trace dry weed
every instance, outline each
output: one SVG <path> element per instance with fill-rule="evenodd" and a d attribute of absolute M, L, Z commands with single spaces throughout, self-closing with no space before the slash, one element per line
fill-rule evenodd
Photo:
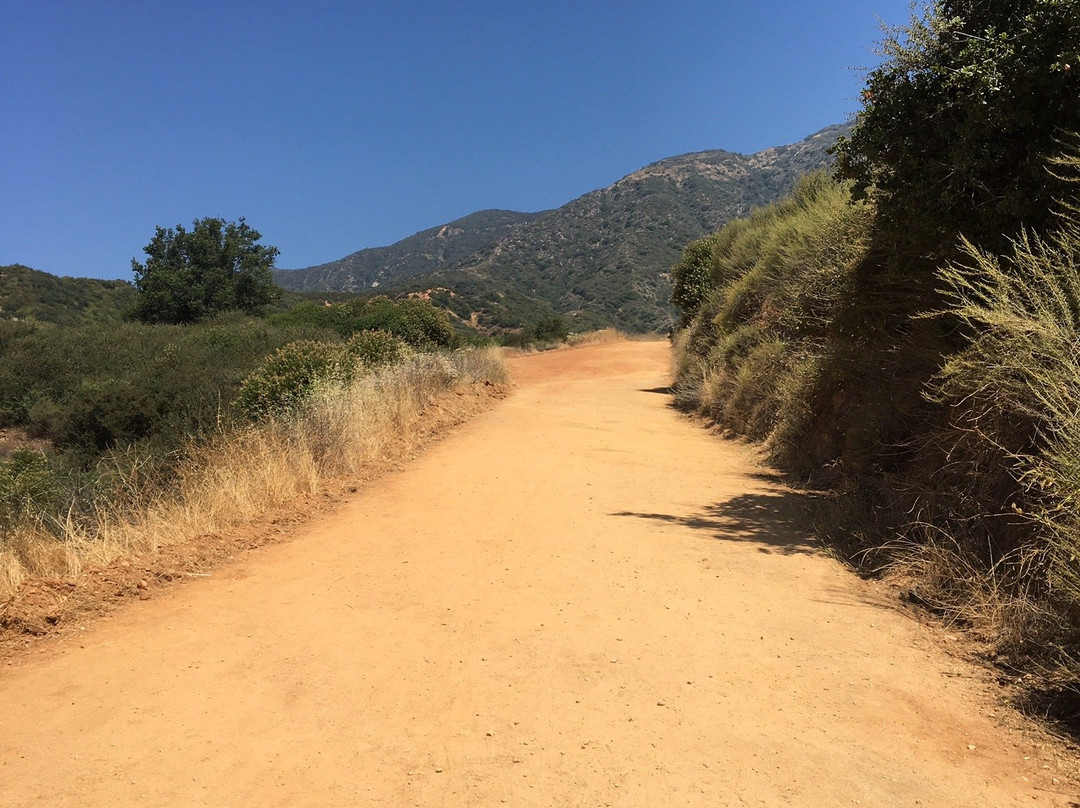
<path fill-rule="evenodd" d="M 585 345 L 593 345 L 606 344 L 620 341 L 628 338 L 626 334 L 614 328 L 605 328 L 594 331 L 577 334 L 572 334 L 568 337 L 567 342 L 570 346 L 575 347 Z"/>
<path fill-rule="evenodd" d="M 126 506 L 103 507 L 77 520 L 70 515 L 59 520 L 55 532 L 29 523 L 6 536 L 0 548 L 0 600 L 10 596 L 26 577 L 69 578 L 87 564 L 102 565 L 128 554 L 140 553 L 226 529 L 296 497 L 317 492 L 329 480 L 356 472 L 411 435 L 421 423 L 426 408 L 439 396 L 461 384 L 505 382 L 508 373 L 497 348 L 446 354 L 418 354 L 400 363 L 363 376 L 348 385 L 328 384 L 316 391 L 308 405 L 288 419 L 271 419 L 247 428 L 221 432 L 209 441 L 190 448 L 178 472 L 177 482 L 168 492 L 136 491 Z"/>

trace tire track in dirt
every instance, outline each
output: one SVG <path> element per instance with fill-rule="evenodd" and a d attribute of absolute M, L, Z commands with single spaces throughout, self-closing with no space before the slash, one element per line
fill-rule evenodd
<path fill-rule="evenodd" d="M 623 342 L 514 359 L 515 394 L 404 469 L 302 529 L 290 543 L 264 547 L 202 579 L 141 602 L 0 671 L 0 806 L 588 805 L 835 806 L 1073 806 L 1075 762 L 1043 736 L 1000 725 L 983 673 L 943 653 L 932 632 L 894 610 L 884 597 L 816 549 L 801 526 L 799 503 L 740 445 L 719 441 L 666 407 L 667 344 Z"/>

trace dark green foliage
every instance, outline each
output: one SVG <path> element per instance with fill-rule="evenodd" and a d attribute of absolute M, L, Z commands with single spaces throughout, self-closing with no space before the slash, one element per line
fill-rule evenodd
<path fill-rule="evenodd" d="M 672 267 L 672 290 L 671 301 L 680 311 L 679 328 L 686 327 L 700 308 L 712 286 L 710 275 L 710 266 L 712 254 L 712 237 L 707 237 L 690 243 L 683 251 L 682 261 Z"/>
<path fill-rule="evenodd" d="M 837 174 L 855 181 L 857 194 L 871 194 L 879 206 L 879 225 L 902 244 L 913 241 L 923 248 L 952 248 L 959 233 L 988 249 L 1001 250 L 1023 225 L 1042 230 L 1048 223 L 1053 202 L 1066 188 L 1046 171 L 1046 157 L 1060 151 L 1060 137 L 1080 129 L 1080 0 L 940 0 L 927 8 L 905 28 L 892 31 L 883 44 L 884 63 L 870 74 L 863 95 L 864 103 L 852 135 L 837 148 Z"/>
<path fill-rule="evenodd" d="M 189 438 L 217 429 L 222 418 L 230 417 L 243 380 L 255 371 L 276 350 L 299 339 L 342 344 L 343 338 L 364 330 L 380 330 L 392 335 L 358 337 L 354 349 L 364 361 L 388 361 L 401 350 L 399 339 L 418 349 L 453 347 L 458 340 L 446 313 L 421 300 L 394 301 L 378 298 L 331 306 L 303 304 L 294 311 L 268 320 L 247 318 L 237 314 L 222 315 L 193 326 L 153 325 L 138 323 L 62 328 L 41 324 L 0 321 L 0 424 L 18 424 L 89 465 L 105 452 L 135 444 L 159 454 L 179 449 Z"/>
<path fill-rule="evenodd" d="M 543 317 L 526 327 L 515 330 L 499 333 L 496 339 L 497 343 L 506 347 L 517 348 L 533 348 L 546 349 L 555 347 L 566 342 L 570 335 L 570 328 L 565 319 L 557 315 Z"/>
<path fill-rule="evenodd" d="M 0 267 L 0 321 L 28 321 L 66 325 L 76 325 L 86 323 L 115 323 L 127 318 L 134 309 L 137 295 L 133 286 L 125 281 L 109 281 L 81 278 L 59 277 L 16 264 Z"/>
<path fill-rule="evenodd" d="M 218 313 L 235 310 L 254 315 L 263 311 L 279 294 L 272 277 L 273 263 L 279 252 L 277 248 L 258 244 L 261 235 L 241 218 L 238 223 L 216 218 L 206 218 L 195 221 L 190 232 L 181 225 L 168 229 L 157 227 L 154 237 L 144 250 L 148 257 L 145 264 L 132 260 L 135 285 L 139 292 L 138 315 L 146 322 L 176 324 L 197 322 Z"/>
<path fill-rule="evenodd" d="M 937 271 L 942 264 L 960 257 L 961 236 L 995 253 L 1004 250 L 1025 225 L 1038 234 L 1054 224 L 1055 198 L 1068 194 L 1069 182 L 1054 175 L 1052 163 L 1069 130 L 1080 128 L 1080 0 L 1025 0 L 1019 3 L 943 0 L 925 9 L 908 27 L 892 32 L 884 42 L 885 63 L 869 75 L 862 109 L 850 138 L 838 146 L 837 174 L 854 180 L 856 192 L 872 201 L 876 211 L 870 250 L 855 275 L 849 305 L 837 312 L 831 329 L 847 353 L 848 365 L 837 373 L 837 382 L 846 392 L 829 405 L 833 430 L 843 435 L 853 472 L 899 471 L 915 460 L 919 436 L 942 414 L 923 397 L 925 387 L 949 354 L 964 347 L 968 335 L 947 317 L 932 321 L 916 319 L 919 313 L 942 308 Z"/>
<path fill-rule="evenodd" d="M 363 331 L 383 331 L 397 337 L 413 347 L 422 350 L 451 347 L 456 344 L 457 337 L 446 311 L 436 308 L 425 300 L 408 298 L 395 300 L 382 296 L 367 298 L 359 298 L 340 304 L 322 305 L 311 302 L 301 304 L 292 310 L 275 318 L 275 322 L 287 325 L 330 329 L 345 337 Z"/>
<path fill-rule="evenodd" d="M 346 381 L 350 374 L 352 364 L 342 345 L 310 340 L 301 340 L 285 345 L 268 358 L 260 367 L 243 381 L 237 400 L 237 407 L 244 417 L 255 421 L 271 415 L 287 415 L 303 404 L 320 384 Z"/>
<path fill-rule="evenodd" d="M 66 328 L 0 323 L 0 424 L 17 424 L 90 462 L 104 451 L 136 443 L 151 444 L 160 452 L 179 448 L 189 437 L 215 429 L 236 395 L 242 380 L 278 347 L 301 338 L 337 339 L 333 331 L 281 327 L 262 321 L 227 315 L 193 327 L 139 324 Z"/>
<path fill-rule="evenodd" d="M 535 341 L 543 343 L 556 343 L 565 342 L 569 336 L 569 328 L 563 317 L 555 316 L 545 318 L 537 322 L 531 329 L 531 334 Z"/>
<path fill-rule="evenodd" d="M 407 355 L 408 347 L 404 341 L 385 331 L 365 331 L 353 335 L 345 345 L 346 353 L 368 368 L 376 368 L 396 363 L 402 360 Z"/>

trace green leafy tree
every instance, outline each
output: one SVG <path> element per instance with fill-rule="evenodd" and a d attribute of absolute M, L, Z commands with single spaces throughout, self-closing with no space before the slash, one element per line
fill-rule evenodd
<path fill-rule="evenodd" d="M 942 0 L 923 6 L 907 26 L 888 31 L 882 46 L 883 64 L 869 74 L 854 131 L 837 147 L 837 174 L 855 182 L 856 195 L 870 195 L 877 204 L 881 226 L 902 242 L 915 242 L 922 250 L 953 249 L 959 233 L 987 249 L 1001 250 L 1023 225 L 1041 230 L 1049 223 L 1055 199 L 1064 192 L 1064 184 L 1047 171 L 1047 158 L 1061 151 L 1062 136 L 1080 130 L 1080 0 Z"/>
<path fill-rule="evenodd" d="M 243 217 L 236 223 L 208 217 L 194 222 L 190 232 L 180 225 L 175 228 L 157 227 L 154 238 L 143 250 L 148 257 L 144 265 L 132 259 L 136 287 L 139 291 L 138 314 L 144 321 L 176 324 L 196 322 L 219 312 L 237 310 L 252 314 L 259 313 L 279 296 L 280 291 L 273 283 L 272 268 L 279 251 L 276 247 L 258 244 L 261 234 L 247 224 Z"/>
<path fill-rule="evenodd" d="M 565 320 L 559 315 L 554 315 L 540 320 L 532 327 L 532 335 L 536 342 L 552 342 L 556 343 L 568 341 L 569 333 L 569 327 Z"/>
<path fill-rule="evenodd" d="M 683 251 L 682 261 L 671 268 L 672 287 L 671 302 L 681 310 L 679 327 L 683 328 L 688 325 L 704 302 L 706 297 L 713 287 L 711 268 L 715 236 L 710 236 L 690 243 Z"/>

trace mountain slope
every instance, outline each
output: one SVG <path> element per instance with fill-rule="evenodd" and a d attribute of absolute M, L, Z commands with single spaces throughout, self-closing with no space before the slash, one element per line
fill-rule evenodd
<path fill-rule="evenodd" d="M 794 144 L 745 155 L 718 150 L 687 154 L 650 164 L 606 188 L 588 193 L 556 210 L 513 222 L 505 233 L 454 260 L 431 261 L 432 249 L 407 255 L 408 239 L 394 246 L 395 264 L 374 270 L 340 272 L 317 279 L 319 267 L 303 270 L 312 283 L 307 289 L 369 291 L 371 280 L 379 280 L 379 291 L 401 291 L 424 294 L 462 318 L 491 329 L 507 329 L 552 313 L 563 314 L 578 329 L 610 325 L 637 332 L 665 329 L 671 321 L 669 270 L 688 243 L 759 206 L 773 201 L 788 193 L 801 175 L 829 164 L 828 149 L 846 128 L 835 125 Z M 439 227 L 413 237 L 430 246 Z"/>
<path fill-rule="evenodd" d="M 389 282 L 399 283 L 415 276 L 429 273 L 473 254 L 480 249 L 509 235 L 522 225 L 546 214 L 495 210 L 487 210 L 474 213 L 449 223 L 428 229 L 386 247 L 364 249 L 338 260 L 324 264 L 296 270 L 275 270 L 275 283 L 290 291 L 323 291 L 366 292 Z"/>

